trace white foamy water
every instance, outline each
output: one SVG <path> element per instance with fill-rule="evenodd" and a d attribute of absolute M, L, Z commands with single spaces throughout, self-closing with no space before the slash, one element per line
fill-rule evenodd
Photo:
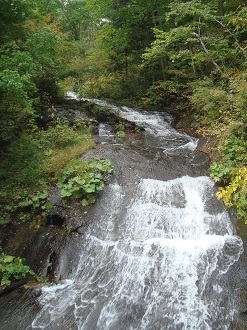
<path fill-rule="evenodd" d="M 33 323 L 33 329 L 130 329 L 227 329 L 235 311 L 231 301 L 227 300 L 220 279 L 237 259 L 242 251 L 241 239 L 233 235 L 231 224 L 227 214 L 224 210 L 218 213 L 206 211 L 206 205 L 214 183 L 207 177 L 190 178 L 183 177 L 166 182 L 157 180 L 143 179 L 128 189 L 117 184 L 110 185 L 105 193 L 108 203 L 101 206 L 101 212 L 93 222 L 84 240 L 80 261 L 77 270 L 71 279 L 58 285 L 45 286 L 39 302 L 44 306 Z"/>
<path fill-rule="evenodd" d="M 68 92 L 67 97 L 71 99 L 75 99 L 80 100 L 89 101 L 102 106 L 106 106 L 110 108 L 114 111 L 121 117 L 135 123 L 139 126 L 144 128 L 147 135 L 155 138 L 155 143 L 150 142 L 157 147 L 164 148 L 166 153 L 173 152 L 182 152 L 185 150 L 193 151 L 197 148 L 198 140 L 197 138 L 191 137 L 184 133 L 179 132 L 170 126 L 173 120 L 172 116 L 166 113 L 154 112 L 155 111 L 150 112 L 142 110 L 130 108 L 125 106 L 116 106 L 104 101 L 96 99 L 91 99 L 85 98 L 79 99 L 76 93 L 72 92 Z"/>

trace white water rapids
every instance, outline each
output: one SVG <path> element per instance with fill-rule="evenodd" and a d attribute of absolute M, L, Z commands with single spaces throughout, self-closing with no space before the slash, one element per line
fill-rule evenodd
<path fill-rule="evenodd" d="M 234 293 L 227 285 L 227 272 L 238 259 L 242 251 L 242 242 L 234 233 L 230 218 L 221 203 L 215 199 L 215 188 L 211 179 L 205 175 L 194 177 L 184 175 L 167 181 L 146 177 L 122 185 L 117 180 L 106 187 L 100 201 L 95 205 L 95 209 L 88 227 L 82 239 L 79 263 L 69 279 L 43 287 L 39 302 L 42 307 L 32 323 L 32 329 L 67 330 L 71 329 L 90 330 L 170 330 L 188 329 L 203 330 L 229 329 L 236 312 Z M 145 128 L 145 135 L 151 150 L 155 142 L 165 154 L 185 152 L 185 157 L 193 157 L 198 141 L 170 127 L 171 117 L 155 113 L 151 114 L 123 107 L 117 109 L 121 115 Z"/>

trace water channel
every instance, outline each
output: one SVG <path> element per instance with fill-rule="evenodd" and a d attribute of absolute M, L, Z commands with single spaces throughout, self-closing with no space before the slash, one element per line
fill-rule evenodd
<path fill-rule="evenodd" d="M 32 320 L 25 329 L 63 330 L 183 330 L 187 329 L 202 330 L 229 329 L 238 311 L 236 292 L 231 275 L 231 267 L 239 258 L 242 252 L 242 242 L 235 232 L 231 220 L 222 203 L 215 198 L 216 189 L 208 174 L 209 162 L 207 156 L 197 150 L 198 139 L 177 131 L 171 126 L 173 119 L 171 115 L 155 112 L 147 112 L 122 106 L 117 107 L 98 100 L 93 101 L 99 104 L 107 105 L 120 116 L 133 122 L 144 129 L 142 140 L 137 143 L 132 142 L 125 144 L 112 133 L 109 124 L 100 124 L 99 132 L 100 155 L 110 159 L 115 169 L 114 177 L 106 187 L 94 206 L 85 215 L 88 226 L 84 231 L 78 247 L 79 260 L 68 278 L 57 283 L 43 286 L 37 302 L 39 307 L 31 315 Z M 69 97 L 76 98 L 76 94 L 70 93 Z"/>

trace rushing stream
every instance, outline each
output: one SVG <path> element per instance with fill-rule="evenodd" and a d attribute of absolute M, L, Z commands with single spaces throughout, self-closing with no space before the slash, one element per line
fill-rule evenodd
<path fill-rule="evenodd" d="M 114 112 L 144 128 L 144 140 L 141 146 L 134 145 L 124 146 L 111 131 L 109 124 L 102 124 L 99 128 L 99 141 L 105 149 L 104 154 L 110 158 L 115 168 L 114 180 L 107 186 L 97 202 L 86 215 L 88 226 L 82 235 L 79 249 L 80 259 L 70 277 L 56 284 L 44 286 L 39 299 L 40 307 L 27 329 L 62 330 L 76 329 L 87 330 L 182 330 L 186 329 L 203 330 L 230 329 L 237 311 L 236 293 L 229 276 L 232 265 L 238 260 L 242 250 L 242 242 L 235 234 L 231 221 L 222 203 L 215 198 L 216 190 L 212 181 L 208 176 L 208 161 L 205 155 L 197 151 L 197 139 L 177 131 L 171 127 L 172 118 L 169 114 L 151 113 L 125 107 L 110 106 Z M 105 106 L 103 101 L 93 100 Z M 76 97 L 71 92 L 69 97 Z"/>

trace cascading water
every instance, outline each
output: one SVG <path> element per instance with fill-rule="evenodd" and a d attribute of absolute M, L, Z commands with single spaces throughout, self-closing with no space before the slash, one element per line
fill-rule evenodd
<path fill-rule="evenodd" d="M 142 112 L 124 107 L 117 108 L 110 106 L 122 116 L 145 128 L 145 149 L 148 154 L 134 161 L 136 148 L 129 150 L 128 156 L 130 160 L 127 166 L 133 167 L 132 176 L 123 174 L 120 180 L 117 174 L 114 181 L 106 187 L 100 199 L 87 215 L 88 227 L 82 238 L 80 249 L 80 261 L 70 278 L 59 283 L 43 287 L 39 301 L 41 308 L 28 329 L 128 330 L 133 329 L 144 330 L 166 330 L 193 329 L 198 330 L 215 329 L 229 329 L 236 312 L 234 292 L 228 285 L 227 271 L 238 259 L 242 251 L 242 242 L 234 233 L 229 217 L 221 202 L 216 200 L 214 184 L 207 175 L 197 175 L 201 164 L 205 163 L 205 158 L 198 158 L 196 148 L 198 140 L 183 133 L 178 132 L 170 126 L 172 119 L 169 115 Z M 168 169 L 172 156 L 181 161 L 172 170 Z M 121 155 L 123 146 L 118 145 L 117 154 L 112 157 L 112 162 Z M 105 125 L 100 133 L 108 137 L 112 135 Z M 152 171 L 143 172 L 146 167 L 152 167 Z M 191 171 L 194 176 L 186 174 Z"/>

